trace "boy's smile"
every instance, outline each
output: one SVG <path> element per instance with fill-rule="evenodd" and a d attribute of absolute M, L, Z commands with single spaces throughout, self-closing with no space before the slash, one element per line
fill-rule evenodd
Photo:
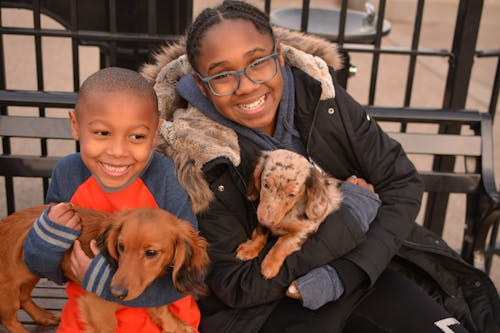
<path fill-rule="evenodd" d="M 155 140 L 158 127 L 158 118 L 154 104 L 147 96 L 130 91 L 117 91 L 115 92 L 95 92 L 86 97 L 80 104 L 78 111 L 70 113 L 71 124 L 74 138 L 80 141 L 80 151 L 82 160 L 92 173 L 103 186 L 110 188 L 119 188 L 127 185 L 147 166 Z"/>

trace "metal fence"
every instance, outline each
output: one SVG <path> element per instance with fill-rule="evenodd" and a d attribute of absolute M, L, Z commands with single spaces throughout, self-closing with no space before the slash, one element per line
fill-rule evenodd
<path fill-rule="evenodd" d="M 44 57 L 42 37 L 60 37 L 71 40 L 72 56 L 72 80 L 73 92 L 77 91 L 81 81 L 79 47 L 83 45 L 97 46 L 99 50 L 99 66 L 104 67 L 116 65 L 136 69 L 145 62 L 156 48 L 167 41 L 177 40 L 191 22 L 193 14 L 193 1 L 183 0 L 162 1 L 158 0 L 84 0 L 0 0 L 0 8 L 26 8 L 33 12 L 33 28 L 4 26 L 0 12 L 0 114 L 9 114 L 11 107 L 27 106 L 36 108 L 39 117 L 46 116 L 46 108 L 70 108 L 74 97 L 70 92 L 46 91 L 44 84 Z M 489 107 L 483 112 L 489 112 L 494 120 L 498 100 L 500 73 L 500 47 L 480 50 L 476 49 L 484 0 L 457 0 L 456 24 L 454 28 L 453 39 L 447 47 L 433 48 L 424 48 L 419 45 L 426 2 L 422 0 L 414 0 L 415 9 L 411 42 L 408 47 L 383 46 L 382 39 L 386 33 L 384 22 L 388 0 L 379 0 L 377 10 L 370 19 L 374 29 L 371 41 L 359 43 L 350 39 L 348 0 L 340 0 L 337 20 L 334 24 L 338 25 L 334 41 L 348 60 L 353 54 L 368 54 L 371 59 L 367 105 L 372 108 L 384 109 L 384 105 L 376 105 L 377 81 L 380 76 L 380 61 L 386 55 L 399 55 L 408 57 L 408 66 L 399 70 L 407 72 L 402 107 L 410 107 L 412 95 L 414 91 L 417 62 L 422 56 L 448 59 L 447 77 L 441 104 L 442 109 L 465 109 L 474 61 L 484 58 L 497 59 L 496 72 L 492 85 Z M 5 49 L 4 36 L 29 36 L 33 40 L 36 63 L 36 88 L 31 90 L 13 90 L 6 87 Z M 424 224 L 431 220 L 445 220 L 449 195 L 435 193 L 428 196 Z M 15 210 L 14 194 L 15 184 L 12 177 L 4 177 L 5 194 L 6 198 L 0 205 L 6 205 L 8 213 Z M 302 0 L 299 30 L 307 32 L 311 22 L 310 16 L 312 8 L 310 0 Z M 455 167 L 455 158 L 443 157 L 433 161 L 433 169 L 452 172 Z M 42 28 L 41 15 L 47 15 L 63 25 L 64 29 Z M 273 13 L 273 0 L 255 1 L 269 14 Z M 443 133 L 459 133 L 462 129 L 448 124 L 438 129 Z M 7 155 L 11 150 L 11 140 L 7 137 L 2 137 L 2 152 Z M 342 70 L 343 84 L 348 87 L 351 65 Z M 47 155 L 47 142 L 40 140 L 41 155 Z M 43 190 L 45 194 L 49 179 L 43 179 Z M 434 230 L 440 234 L 443 230 Z M 403 123 L 401 130 L 405 130 Z"/>

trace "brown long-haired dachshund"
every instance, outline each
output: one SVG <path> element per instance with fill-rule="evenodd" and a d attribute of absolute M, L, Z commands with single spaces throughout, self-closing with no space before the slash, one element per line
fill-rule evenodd
<path fill-rule="evenodd" d="M 209 265 L 205 239 L 199 236 L 187 221 L 181 220 L 164 210 L 157 208 L 143 208 L 121 211 L 111 214 L 94 210 L 75 207 L 82 220 L 82 229 L 79 239 L 86 255 L 93 256 L 90 246 L 91 239 L 99 238 L 100 250 L 117 262 L 117 270 L 111 282 L 111 292 L 119 299 L 130 300 L 140 295 L 151 282 L 166 272 L 172 265 L 174 286 L 181 292 L 203 295 L 207 289 L 202 279 Z M 47 206 L 39 206 L 20 211 L 8 216 L 0 221 L 0 261 L 4 267 L 0 272 L 0 322 L 11 332 L 28 332 L 16 318 L 17 311 L 22 308 L 40 325 L 56 325 L 59 320 L 57 316 L 37 306 L 31 299 L 31 292 L 39 278 L 30 272 L 23 262 L 23 243 L 30 228 Z M 87 323 L 89 331 L 98 332 L 114 332 L 116 325 L 114 313 L 118 308 L 118 304 L 100 299 L 96 294 L 88 293 L 78 299 L 82 315 L 82 321 Z M 172 332 L 192 332 L 193 328 L 171 314 L 166 306 L 148 309 L 151 319 L 165 331 Z M 79 282 L 70 269 L 69 248 L 61 265 L 66 276 L 72 281 Z"/>
<path fill-rule="evenodd" d="M 254 230 L 250 239 L 240 244 L 237 250 L 237 257 L 242 260 L 248 260 L 257 257 L 266 244 L 270 232 L 275 235 L 280 236 L 263 261 L 261 267 L 261 272 L 264 278 L 269 279 L 277 275 L 284 261 L 288 255 L 300 249 L 305 240 L 317 230 L 326 217 L 340 206 L 343 196 L 339 188 L 341 182 L 320 172 L 302 156 L 287 150 L 264 151 L 257 161 L 247 189 L 247 196 L 249 200 L 254 201 L 260 198 L 257 210 L 257 216 L 259 223 Z"/>

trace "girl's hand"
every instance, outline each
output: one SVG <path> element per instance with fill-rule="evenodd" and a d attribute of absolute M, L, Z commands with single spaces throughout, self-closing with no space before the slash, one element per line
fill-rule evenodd
<path fill-rule="evenodd" d="M 372 184 L 366 182 L 363 178 L 359 178 L 355 176 L 351 176 L 346 179 L 346 182 L 349 182 L 365 188 L 368 189 L 374 193 L 376 193 Z"/>
<path fill-rule="evenodd" d="M 48 214 L 49 219 L 54 222 L 76 230 L 81 230 L 81 218 L 75 210 L 72 204 L 68 202 L 62 202 L 50 207 Z"/>
<path fill-rule="evenodd" d="M 79 240 L 75 240 L 72 252 L 70 258 L 71 269 L 73 273 L 80 281 L 83 281 L 87 270 L 90 265 L 92 258 L 88 257 L 84 251 L 82 250 L 81 245 Z M 95 240 L 91 240 L 90 247 L 94 255 L 98 255 L 99 251 Z"/>

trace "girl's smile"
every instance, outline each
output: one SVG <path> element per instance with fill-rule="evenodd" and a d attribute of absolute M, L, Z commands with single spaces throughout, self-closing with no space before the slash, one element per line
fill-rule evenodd
<path fill-rule="evenodd" d="M 260 112 L 264 107 L 264 102 L 265 104 L 267 94 L 260 96 L 257 100 L 256 100 L 252 102 L 239 104 L 237 106 L 241 111 L 242 112 L 249 114 L 256 114 Z"/>

